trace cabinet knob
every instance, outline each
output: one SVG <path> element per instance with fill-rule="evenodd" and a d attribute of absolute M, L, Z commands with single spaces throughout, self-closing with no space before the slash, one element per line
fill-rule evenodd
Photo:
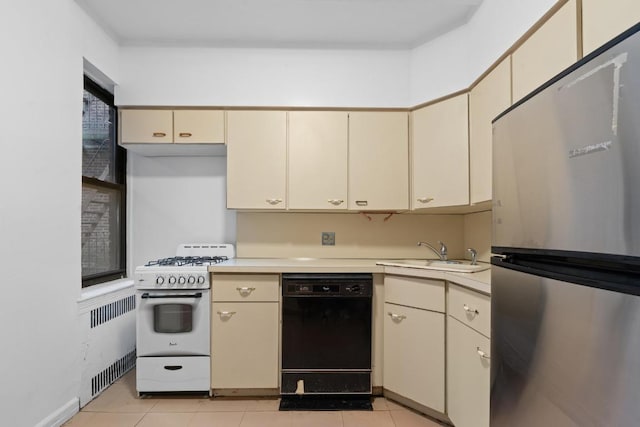
<path fill-rule="evenodd" d="M 180 132 L 179 135 L 181 137 L 191 137 L 192 135 L 192 133 L 186 132 Z"/>
<path fill-rule="evenodd" d="M 435 199 L 431 197 L 428 197 L 424 198 L 417 198 L 417 201 L 421 203 L 428 203 L 434 200 Z"/>
<path fill-rule="evenodd" d="M 406 316 L 402 315 L 395 314 L 390 312 L 388 312 L 388 314 L 391 318 L 392 320 L 396 322 L 400 322 L 405 319 L 406 319 Z"/>
<path fill-rule="evenodd" d="M 477 309 L 473 309 L 471 308 L 466 304 L 464 304 L 463 307 L 464 311 L 468 314 L 474 316 L 479 314 L 479 312 Z"/>
<path fill-rule="evenodd" d="M 256 289 L 253 287 L 237 287 L 236 289 L 240 294 L 242 296 L 247 296 L 251 294 Z"/>
<path fill-rule="evenodd" d="M 355 202 L 357 206 L 366 206 L 368 205 L 368 201 L 366 200 L 356 200 Z"/>
<path fill-rule="evenodd" d="M 153 132 L 152 136 L 155 137 L 165 137 L 166 135 L 166 133 L 162 132 Z"/>
<path fill-rule="evenodd" d="M 278 198 L 276 199 L 266 199 L 266 202 L 270 204 L 271 205 L 276 205 L 282 202 L 283 200 Z"/>
<path fill-rule="evenodd" d="M 480 347 L 477 347 L 477 352 L 479 356 L 483 359 L 488 360 L 490 360 L 490 356 L 488 356 L 485 352 L 480 349 Z"/>
<path fill-rule="evenodd" d="M 223 320 L 227 320 L 231 318 L 237 312 L 233 311 L 218 311 L 217 313 L 220 317 Z"/>
<path fill-rule="evenodd" d="M 333 204 L 331 205 L 337 206 L 343 203 L 345 201 L 341 199 L 327 199 L 328 203 Z"/>

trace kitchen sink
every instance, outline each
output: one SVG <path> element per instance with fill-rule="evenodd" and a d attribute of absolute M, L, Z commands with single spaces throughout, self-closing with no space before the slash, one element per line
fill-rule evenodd
<path fill-rule="evenodd" d="M 469 260 L 451 260 L 447 261 L 424 259 L 403 259 L 401 260 L 391 260 L 384 263 L 387 264 L 398 266 L 419 267 L 427 269 L 454 272 L 463 272 L 470 273 L 482 271 L 489 269 L 491 265 L 480 263 L 473 266 Z"/>

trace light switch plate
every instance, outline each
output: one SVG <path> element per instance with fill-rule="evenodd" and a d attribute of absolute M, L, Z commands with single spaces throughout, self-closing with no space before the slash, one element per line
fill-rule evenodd
<path fill-rule="evenodd" d="M 335 232 L 322 232 L 322 244 L 323 246 L 327 245 L 334 246 L 335 244 Z"/>

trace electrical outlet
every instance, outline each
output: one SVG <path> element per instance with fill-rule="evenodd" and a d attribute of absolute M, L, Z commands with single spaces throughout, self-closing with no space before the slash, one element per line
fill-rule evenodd
<path fill-rule="evenodd" d="M 323 246 L 327 245 L 334 246 L 335 244 L 335 232 L 322 232 L 322 244 Z"/>

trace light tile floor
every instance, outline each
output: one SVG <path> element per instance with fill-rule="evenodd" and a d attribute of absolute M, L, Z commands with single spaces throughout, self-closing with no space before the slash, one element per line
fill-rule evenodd
<path fill-rule="evenodd" d="M 278 411 L 279 399 L 275 398 L 269 399 L 207 398 L 196 396 L 145 396 L 138 398 L 135 389 L 135 369 L 120 379 L 87 405 L 63 426 L 70 427 L 263 427 L 441 427 L 439 423 L 396 403 L 381 397 L 375 398 L 373 405 L 374 411 L 311 411 Z"/>

